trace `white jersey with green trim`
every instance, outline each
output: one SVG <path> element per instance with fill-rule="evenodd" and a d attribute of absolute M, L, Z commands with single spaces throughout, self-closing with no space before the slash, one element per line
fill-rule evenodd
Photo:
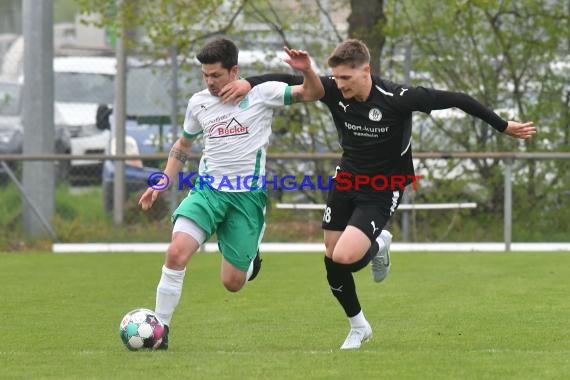
<path fill-rule="evenodd" d="M 267 82 L 253 88 L 239 104 L 222 103 L 220 97 L 214 96 L 206 89 L 194 94 L 189 101 L 185 116 L 183 136 L 190 138 L 203 134 L 204 148 L 199 167 L 199 176 L 213 188 L 222 191 L 249 191 L 260 186 L 261 179 L 265 175 L 266 151 L 271 133 L 271 124 L 275 108 L 291 104 L 291 87 L 281 82 Z"/>

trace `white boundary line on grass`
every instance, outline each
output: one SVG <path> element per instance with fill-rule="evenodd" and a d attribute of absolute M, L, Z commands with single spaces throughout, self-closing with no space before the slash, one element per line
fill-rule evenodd
<path fill-rule="evenodd" d="M 478 203 L 470 202 L 466 203 L 440 203 L 418 204 L 401 204 L 398 206 L 398 210 L 422 210 L 451 209 L 455 209 L 476 208 Z M 324 210 L 326 204 L 316 204 L 310 203 L 306 204 L 302 203 L 277 203 L 276 208 L 281 209 L 289 209 L 312 210 Z"/>
<path fill-rule="evenodd" d="M 167 250 L 169 243 L 55 243 L 52 247 L 53 253 L 99 253 L 128 252 L 132 253 L 149 252 L 158 252 L 163 253 Z M 399 252 L 501 252 L 505 250 L 505 243 L 392 243 L 390 251 Z M 261 243 L 260 252 L 324 252 L 324 244 L 320 243 Z M 546 252 L 559 251 L 570 251 L 570 243 L 511 243 L 511 251 L 542 251 Z M 217 243 L 206 243 L 201 248 L 201 252 L 218 252 Z"/>

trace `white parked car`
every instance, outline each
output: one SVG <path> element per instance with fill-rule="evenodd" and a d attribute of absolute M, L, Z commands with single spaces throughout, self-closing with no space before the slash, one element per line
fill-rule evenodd
<path fill-rule="evenodd" d="M 111 112 L 115 98 L 116 57 L 82 57 L 54 57 L 55 107 L 62 119 L 62 123 L 69 128 L 71 136 L 71 153 L 75 155 L 103 154 L 108 153 L 112 134 L 108 117 L 100 118 L 98 124 L 98 112 Z M 132 127 L 133 123 L 139 125 L 141 117 L 157 117 L 168 118 L 170 111 L 170 73 L 162 67 L 149 66 L 133 59 L 129 60 L 127 75 L 127 116 L 130 120 L 127 133 L 132 133 L 136 139 L 137 149 L 140 153 L 152 153 L 160 150 L 158 142 L 162 139 L 155 133 L 145 133 L 144 125 Z M 83 159 L 71 161 L 73 174 L 90 177 L 100 177 L 102 161 Z M 164 133 L 168 134 L 169 128 L 164 128 Z"/>
<path fill-rule="evenodd" d="M 71 153 L 75 155 L 104 154 L 110 138 L 110 130 L 98 128 L 96 121 L 97 110 L 100 105 L 112 105 L 114 100 L 114 81 L 116 70 L 116 59 L 109 57 L 55 57 L 54 62 L 54 72 L 55 102 L 54 106 L 61 118 L 62 124 L 68 127 L 71 137 Z M 100 165 L 101 160 L 72 160 L 72 169 L 76 171 L 87 166 Z"/>

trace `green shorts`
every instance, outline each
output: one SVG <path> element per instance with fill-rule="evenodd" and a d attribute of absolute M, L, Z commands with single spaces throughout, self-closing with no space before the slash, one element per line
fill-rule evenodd
<path fill-rule="evenodd" d="M 240 270 L 246 272 L 251 262 L 256 255 L 260 241 L 262 237 L 265 225 L 265 208 L 267 200 L 267 191 L 262 189 L 243 192 L 224 192 L 213 189 L 208 186 L 201 188 L 197 187 L 191 191 L 174 212 L 172 217 L 173 223 L 179 215 L 189 218 L 205 231 L 207 240 L 215 233 L 217 233 L 219 250 L 227 261 Z"/>

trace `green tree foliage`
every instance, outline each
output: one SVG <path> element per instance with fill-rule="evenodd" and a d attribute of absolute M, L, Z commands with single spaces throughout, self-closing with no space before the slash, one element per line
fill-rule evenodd
<path fill-rule="evenodd" d="M 321 69 L 330 51 L 343 37 L 331 17 L 331 13 L 347 5 L 345 1 L 324 2 L 319 1 L 293 0 L 288 2 L 276 1 L 232 0 L 181 0 L 177 1 L 157 0 L 144 1 L 140 0 L 78 0 L 84 13 L 99 13 L 102 17 L 99 26 L 114 30 L 138 30 L 126 41 L 131 55 L 145 55 L 157 60 L 170 58 L 174 47 L 178 53 L 180 77 L 187 81 L 197 81 L 196 65 L 191 64 L 197 52 L 206 40 L 215 36 L 227 36 L 233 39 L 241 50 L 256 50 L 265 52 L 268 60 L 285 45 L 308 50 Z M 304 104 L 286 108 L 273 123 L 277 142 L 270 147 L 272 151 L 293 152 L 338 151 L 337 136 L 327 110 L 314 104 Z M 328 175 L 332 167 L 321 162 L 310 165 L 296 165 L 293 169 L 284 162 L 270 162 L 269 166 L 275 174 L 290 174 L 294 168 L 302 174 Z M 240 71 L 242 76 L 266 72 L 266 63 L 261 59 L 254 72 Z M 316 201 L 323 201 L 323 195 L 309 190 L 305 194 Z M 285 63 L 280 71 L 288 71 Z M 191 93 L 182 93 L 185 98 Z"/>
<path fill-rule="evenodd" d="M 395 37 L 407 36 L 413 47 L 414 54 L 412 66 L 414 71 L 428 73 L 428 78 L 418 79 L 416 83 L 467 92 L 491 108 L 503 110 L 503 116 L 523 120 L 532 120 L 540 127 L 541 139 L 530 140 L 525 147 L 535 149 L 551 149 L 561 147 L 567 124 L 567 116 L 563 114 L 567 107 L 565 93 L 568 89 L 568 50 L 570 14 L 568 2 L 563 0 L 553 1 L 518 0 L 490 1 L 437 1 L 429 0 L 423 2 L 403 1 L 400 8 L 389 16 L 391 21 L 391 34 Z M 465 137 L 465 129 L 442 127 L 443 131 L 454 138 L 453 142 L 467 150 L 520 150 L 520 146 L 507 139 L 498 137 L 488 128 L 476 128 L 473 140 Z M 565 73 L 556 63 L 565 62 L 567 67 Z M 474 126 L 481 123 L 473 121 Z"/>
<path fill-rule="evenodd" d="M 227 35 L 236 40 L 241 49 L 279 50 L 283 44 L 308 49 L 325 72 L 326 58 L 337 43 L 348 36 L 363 39 L 371 46 L 374 66 L 379 59 L 381 75 L 400 82 L 406 81 L 405 48 L 411 46 L 411 71 L 409 76 L 412 84 L 466 92 L 507 118 L 535 122 L 540 134 L 529 142 L 520 142 L 498 134 L 479 120 L 468 117 L 441 117 L 419 118 L 414 122 L 414 151 L 568 151 L 570 139 L 570 57 L 570 3 L 566 0 L 393 0 L 389 1 L 329 0 L 293 0 L 286 2 L 271 0 L 177 0 L 122 0 L 129 28 L 136 26 L 140 36 L 131 47 L 133 53 L 143 53 L 158 58 L 168 58 L 175 46 L 182 61 L 181 71 L 190 70 L 184 63 L 192 59 L 204 40 L 215 35 Z M 524 203 L 526 215 L 514 215 L 530 223 L 543 217 L 543 209 L 560 207 L 570 183 L 568 163 L 558 161 L 515 161 L 516 202 Z M 501 209 L 503 200 L 503 169 L 501 160 L 480 159 L 469 162 L 448 162 L 443 171 L 455 175 L 451 197 L 458 200 L 477 200 L 480 204 L 478 214 Z M 279 143 L 272 146 L 273 150 L 306 152 L 338 149 L 332 124 L 322 116 L 327 113 L 312 106 L 294 106 L 274 121 L 275 131 L 289 131 L 279 136 Z M 78 0 L 84 12 L 103 13 L 102 25 L 113 27 L 121 23 L 116 18 L 115 0 Z M 338 29 L 331 14 L 337 10 L 344 10 L 349 24 L 348 33 Z M 418 167 L 430 171 L 430 164 L 423 162 Z M 310 170 L 327 172 L 326 165 Z M 430 194 L 419 194 L 429 201 Z"/>
<path fill-rule="evenodd" d="M 563 0 L 503 0 L 421 1 L 406 0 L 392 3 L 387 9 L 389 24 L 387 28 L 391 56 L 384 60 L 388 73 L 403 76 L 404 67 L 401 48 L 408 44 L 413 48 L 411 80 L 413 84 L 465 92 L 497 111 L 505 118 L 523 121 L 534 121 L 540 132 L 536 138 L 523 142 L 500 136 L 482 122 L 472 118 L 432 118 L 415 122 L 414 148 L 426 151 L 434 150 L 497 151 L 568 151 L 570 88 L 570 2 Z M 537 224 L 550 212 L 560 207 L 562 198 L 567 197 L 570 180 L 567 161 L 515 161 L 515 204 L 525 205 L 523 209 L 515 207 L 514 219 L 523 221 L 520 233 L 534 229 L 538 231 L 543 227 Z M 484 194 L 483 212 L 500 209 L 503 201 L 502 164 L 500 160 L 473 160 L 464 167 L 460 180 L 464 181 L 463 197 L 474 197 L 473 190 L 478 194 Z"/>

